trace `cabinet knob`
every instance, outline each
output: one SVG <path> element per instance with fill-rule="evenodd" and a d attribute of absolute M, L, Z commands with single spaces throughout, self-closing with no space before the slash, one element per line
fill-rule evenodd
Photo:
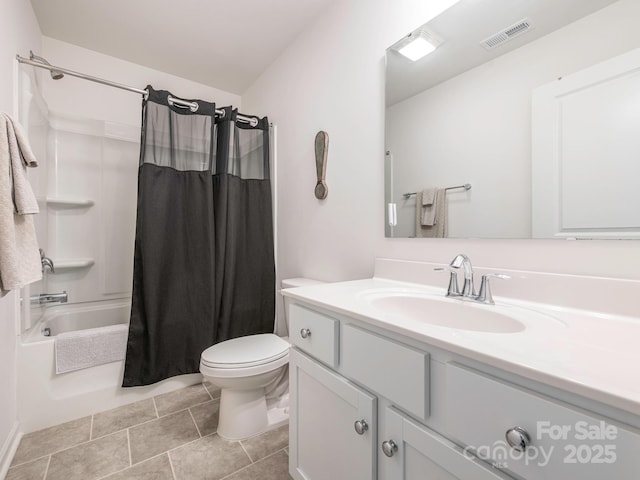
<path fill-rule="evenodd" d="M 357 434 L 362 435 L 369 429 L 367 422 L 363 419 L 354 422 L 354 427 Z"/>
<path fill-rule="evenodd" d="M 398 447 L 396 443 L 392 440 L 388 440 L 383 442 L 382 443 L 382 449 L 384 454 L 388 457 L 393 457 L 394 453 L 398 450 Z"/>
<path fill-rule="evenodd" d="M 306 339 L 307 338 L 311 336 L 311 332 L 310 329 L 306 328 L 304 328 L 300 330 L 300 333 L 301 337 Z"/>
<path fill-rule="evenodd" d="M 513 448 L 518 451 L 523 452 L 530 445 L 531 441 L 530 435 L 528 433 L 523 427 L 516 426 L 508 430 L 507 430 L 505 435 L 507 443 Z"/>

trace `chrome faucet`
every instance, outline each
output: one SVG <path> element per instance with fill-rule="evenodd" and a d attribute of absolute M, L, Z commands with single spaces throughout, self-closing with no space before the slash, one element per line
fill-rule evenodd
<path fill-rule="evenodd" d="M 463 268 L 464 274 L 464 282 L 462 291 L 461 296 L 466 297 L 475 297 L 476 293 L 474 289 L 473 278 L 473 271 L 470 259 L 466 255 L 462 254 L 457 254 L 451 262 L 449 266 L 455 269 Z"/>
<path fill-rule="evenodd" d="M 489 282 L 490 278 L 510 279 L 510 277 L 506 275 L 494 273 L 482 275 L 480 291 L 477 295 L 474 288 L 474 280 L 472 264 L 469 257 L 463 254 L 457 254 L 447 267 L 434 268 L 438 271 L 446 271 L 450 273 L 449 285 L 446 296 L 453 297 L 458 297 L 463 300 L 469 300 L 481 303 L 493 305 L 494 303 Z M 460 268 L 463 268 L 464 276 L 464 282 L 462 292 L 459 291 L 457 279 L 457 273 Z"/>
<path fill-rule="evenodd" d="M 42 273 L 44 274 L 46 266 L 47 267 L 48 267 L 51 273 L 55 273 L 54 265 L 53 261 L 49 258 L 45 256 L 45 251 L 41 248 L 39 249 L 42 267 Z"/>
<path fill-rule="evenodd" d="M 37 304 L 60 303 L 67 303 L 68 299 L 68 294 L 65 290 L 61 293 L 52 293 L 54 294 L 46 293 L 30 297 L 31 304 Z"/>

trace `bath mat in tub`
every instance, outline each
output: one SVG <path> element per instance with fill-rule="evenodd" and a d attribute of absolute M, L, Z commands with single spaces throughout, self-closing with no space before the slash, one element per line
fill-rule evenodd
<path fill-rule="evenodd" d="M 125 358 L 128 330 L 128 324 L 120 324 L 110 326 L 62 333 L 56 336 L 55 344 L 56 370 L 57 374 L 63 373 L 121 360 Z"/>

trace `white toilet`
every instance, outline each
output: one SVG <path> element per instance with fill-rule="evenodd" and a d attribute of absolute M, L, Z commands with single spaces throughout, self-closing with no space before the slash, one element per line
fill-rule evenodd
<path fill-rule="evenodd" d="M 207 348 L 201 355 L 200 371 L 207 380 L 221 389 L 218 430 L 218 435 L 228 440 L 240 440 L 259 434 L 288 422 L 288 393 L 280 401 L 268 406 L 265 387 L 273 388 L 274 384 L 281 383 L 285 378 L 289 357 L 289 341 L 274 334 L 258 334 L 228 340 Z M 323 283 L 311 279 L 297 278 L 282 281 L 282 289 Z M 286 303 L 285 298 L 285 316 L 288 322 Z"/>

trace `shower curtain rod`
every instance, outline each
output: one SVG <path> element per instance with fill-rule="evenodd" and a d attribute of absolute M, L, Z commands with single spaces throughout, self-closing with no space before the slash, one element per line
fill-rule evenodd
<path fill-rule="evenodd" d="M 16 58 L 19 63 L 27 64 L 32 66 L 62 73 L 82 79 L 136 93 L 141 94 L 147 100 L 149 91 L 103 79 L 57 66 L 44 64 L 40 62 L 29 59 L 16 55 Z M 198 107 L 197 102 L 189 102 L 168 96 L 168 104 L 175 105 L 188 108 L 193 112 L 197 111 Z M 244 123 L 248 123 L 253 127 L 257 126 L 258 120 L 256 117 L 249 117 L 242 115 L 237 115 L 237 120 Z M 214 113 L 223 119 L 225 111 L 221 109 L 216 109 Z"/>

